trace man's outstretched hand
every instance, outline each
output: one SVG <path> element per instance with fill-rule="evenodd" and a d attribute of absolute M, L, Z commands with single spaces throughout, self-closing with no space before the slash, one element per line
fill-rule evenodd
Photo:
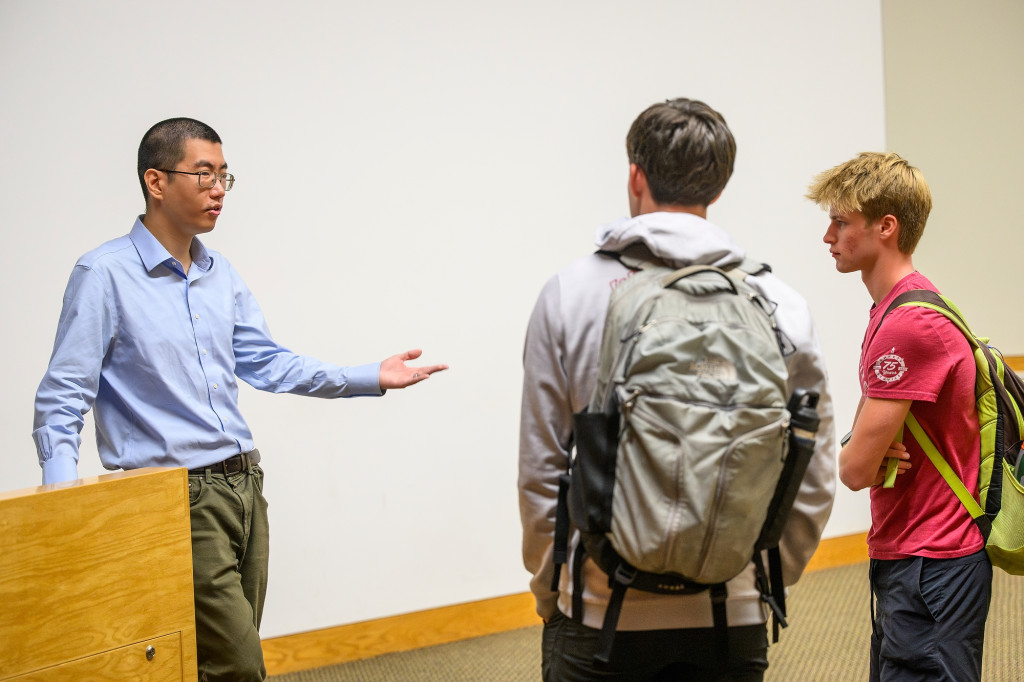
<path fill-rule="evenodd" d="M 441 364 L 419 367 L 409 367 L 405 363 L 420 357 L 423 351 L 416 349 L 392 356 L 382 361 L 379 372 L 379 385 L 382 390 L 404 388 L 428 379 L 431 374 L 448 369 L 448 365 Z"/>

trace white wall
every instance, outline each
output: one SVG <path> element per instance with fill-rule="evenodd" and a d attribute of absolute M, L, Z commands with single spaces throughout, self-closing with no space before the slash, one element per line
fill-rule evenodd
<path fill-rule="evenodd" d="M 850 422 L 856 399 L 855 364 L 869 302 L 858 278 L 837 276 L 820 238 L 827 221 L 802 195 L 813 175 L 865 149 L 885 146 L 879 1 L 694 2 L 458 2 L 223 2 L 185 7 L 123 1 L 89 3 L 0 0 L 0 217 L 9 245 L 0 255 L 7 388 L 0 397 L 0 490 L 28 487 L 40 481 L 30 434 L 33 394 L 47 362 L 66 278 L 79 254 L 126 231 L 143 205 L 134 172 L 136 146 L 147 126 L 168 116 L 191 115 L 217 128 L 237 183 L 208 245 L 227 254 L 260 300 L 278 340 L 293 348 L 337 362 L 361 364 L 416 345 L 453 368 L 421 386 L 377 400 L 322 401 L 244 391 L 242 400 L 265 464 L 273 530 L 270 590 L 262 634 L 272 636 L 524 591 L 515 482 L 522 335 L 541 283 L 564 263 L 591 250 L 595 227 L 626 213 L 624 135 L 633 118 L 651 102 L 680 95 L 703 99 L 723 112 L 739 139 L 736 174 L 710 216 L 806 295 L 817 317 L 831 370 L 840 425 Z M 866 529 L 866 495 L 840 492 L 827 535 Z M 86 429 L 80 474 L 99 474 L 91 422 Z"/>
<path fill-rule="evenodd" d="M 975 333 L 987 336 L 1007 355 L 1024 355 L 1024 318 L 1016 301 L 1020 287 L 1020 269 L 1015 263 L 1024 249 L 1024 225 L 1020 213 L 1020 197 L 1024 187 L 1024 136 L 1020 132 L 1024 95 L 1024 4 L 1018 0 L 886 0 L 883 4 L 888 146 L 922 170 L 934 194 L 934 206 L 914 264 L 959 305 Z"/>

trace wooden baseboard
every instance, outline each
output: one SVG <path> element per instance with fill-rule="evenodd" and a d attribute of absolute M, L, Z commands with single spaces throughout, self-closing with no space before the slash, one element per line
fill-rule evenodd
<path fill-rule="evenodd" d="M 302 633 L 262 640 L 268 675 L 282 674 L 363 659 L 387 653 L 404 651 L 476 637 L 539 624 L 531 593 L 522 593 Z M 867 561 L 866 533 L 823 540 L 806 570 L 811 571 Z"/>
<path fill-rule="evenodd" d="M 867 533 L 854 534 L 826 539 L 822 540 L 807 567 L 808 572 L 859 563 L 868 561 Z"/>
<path fill-rule="evenodd" d="M 451 642 L 538 624 L 540 621 L 534 609 L 534 601 L 530 592 L 512 595 L 374 620 L 263 640 L 264 657 L 268 674 L 280 674 L 368 658 L 382 654 L 402 651 Z"/>
<path fill-rule="evenodd" d="M 1024 372 L 1024 356 L 1004 356 L 1004 363 L 1016 372 L 1020 373 Z"/>

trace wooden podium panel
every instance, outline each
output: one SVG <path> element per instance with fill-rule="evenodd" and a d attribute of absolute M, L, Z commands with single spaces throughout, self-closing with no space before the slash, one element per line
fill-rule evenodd
<path fill-rule="evenodd" d="M 197 673 L 187 472 L 183 469 L 147 468 L 0 494 L 0 680 L 126 680 L 196 680 Z"/>

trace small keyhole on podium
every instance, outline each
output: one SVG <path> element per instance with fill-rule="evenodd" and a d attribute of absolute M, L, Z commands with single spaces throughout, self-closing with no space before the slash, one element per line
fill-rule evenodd
<path fill-rule="evenodd" d="M 147 660 L 153 660 L 156 654 L 155 648 L 150 644 L 146 649 L 146 656 Z"/>

